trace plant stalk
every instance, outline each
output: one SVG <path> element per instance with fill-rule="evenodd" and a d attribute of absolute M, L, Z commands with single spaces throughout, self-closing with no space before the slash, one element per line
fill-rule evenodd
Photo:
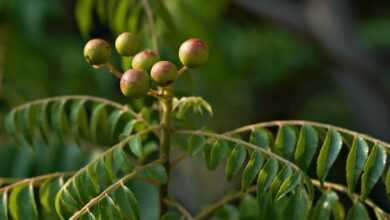
<path fill-rule="evenodd" d="M 164 159 L 163 165 L 166 171 L 169 178 L 170 172 L 170 141 L 171 125 L 172 99 L 172 92 L 170 87 L 168 87 L 163 89 L 163 92 L 167 94 L 160 99 L 160 103 L 162 112 L 161 121 L 160 154 L 160 159 Z M 161 215 L 167 211 L 167 206 L 164 201 L 168 196 L 168 183 L 160 186 L 160 208 L 161 206 L 160 215 Z"/>

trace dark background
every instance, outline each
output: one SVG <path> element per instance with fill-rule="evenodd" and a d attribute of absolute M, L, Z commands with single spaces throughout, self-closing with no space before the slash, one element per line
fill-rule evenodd
<path fill-rule="evenodd" d="M 163 57 L 177 62 L 176 52 L 180 42 L 190 37 L 199 37 L 208 42 L 210 49 L 210 62 L 200 69 L 191 71 L 177 86 L 179 95 L 202 95 L 214 108 L 214 117 L 201 120 L 209 127 L 219 131 L 226 131 L 248 123 L 284 119 L 303 119 L 323 122 L 370 134 L 387 142 L 390 138 L 390 2 L 383 0 L 364 1 L 324 0 L 166 0 L 166 5 L 174 25 L 174 29 L 157 17 L 156 25 Z M 102 70 L 93 70 L 83 59 L 82 50 L 84 43 L 91 37 L 101 37 L 113 42 L 118 33 L 133 29 L 145 37 L 145 47 L 150 46 L 146 24 L 141 15 L 136 24 L 123 24 L 120 14 L 122 9 L 125 18 L 130 20 L 136 8 L 131 5 L 121 6 L 114 10 L 113 18 L 103 19 L 99 11 L 87 7 L 89 0 L 0 0 L 0 122 L 11 108 L 27 101 L 50 96 L 72 94 L 86 94 L 110 98 L 124 103 L 129 101 L 121 96 L 117 80 Z M 177 174 L 179 180 L 182 173 L 195 172 L 194 179 L 181 179 L 191 185 L 195 180 L 200 186 L 211 177 L 189 165 Z M 210 190 L 220 190 L 218 184 L 207 183 Z M 8 142 L 1 131 L 1 142 L 5 150 Z M 198 188 L 188 186 L 182 190 L 188 190 L 196 195 Z M 3 175 L 13 175 L 15 170 L 6 169 Z M 26 171 L 15 174 L 21 176 L 36 174 Z M 119 67 L 120 59 L 116 57 L 112 60 Z M 9 161 L 18 162 L 12 156 Z"/>

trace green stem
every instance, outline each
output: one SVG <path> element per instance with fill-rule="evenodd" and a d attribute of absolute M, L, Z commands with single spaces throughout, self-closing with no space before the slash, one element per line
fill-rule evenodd
<path fill-rule="evenodd" d="M 170 141 L 171 125 L 170 120 L 171 122 L 172 102 L 172 96 L 170 88 L 164 88 L 164 90 L 167 94 L 166 96 L 161 98 L 160 101 L 162 113 L 161 120 L 161 128 L 160 159 L 163 159 L 164 161 L 163 165 L 169 177 L 170 171 Z M 168 183 L 160 186 L 160 205 L 161 209 L 160 212 L 162 216 L 167 210 L 167 206 L 164 202 L 164 199 L 168 197 Z"/>

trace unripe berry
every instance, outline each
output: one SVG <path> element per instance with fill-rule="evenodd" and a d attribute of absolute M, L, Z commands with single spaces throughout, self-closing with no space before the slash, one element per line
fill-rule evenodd
<path fill-rule="evenodd" d="M 150 88 L 150 78 L 148 74 L 145 71 L 133 69 L 130 69 L 124 73 L 121 78 L 120 83 L 120 88 L 123 94 L 126 96 L 133 98 L 140 98 L 146 96 Z"/>
<path fill-rule="evenodd" d="M 166 86 L 170 84 L 175 81 L 178 75 L 178 71 L 176 66 L 172 63 L 168 61 L 160 61 L 156 63 L 152 66 L 151 73 L 151 77 L 158 85 L 162 86 Z"/>
<path fill-rule="evenodd" d="M 193 38 L 188 40 L 183 43 L 182 44 L 179 49 L 179 58 L 183 65 L 189 67 L 194 68 L 192 67 L 197 67 L 207 62 L 208 58 L 208 47 L 206 43 L 199 39 Z"/>
<path fill-rule="evenodd" d="M 145 50 L 140 52 L 135 55 L 132 61 L 132 66 L 134 69 L 138 69 L 143 70 L 147 72 L 149 72 L 151 68 L 159 59 L 159 55 L 155 52 L 151 50 Z"/>
<path fill-rule="evenodd" d="M 124 32 L 118 36 L 115 42 L 115 45 L 116 49 L 120 55 L 125 56 L 133 56 L 139 50 L 140 44 L 138 37 L 136 35 L 129 32 Z"/>
<path fill-rule="evenodd" d="M 111 47 L 108 42 L 102 39 L 93 39 L 89 41 L 88 41 L 84 48 L 84 56 L 88 63 L 92 65 L 100 65 L 104 64 L 108 62 L 111 55 Z"/>

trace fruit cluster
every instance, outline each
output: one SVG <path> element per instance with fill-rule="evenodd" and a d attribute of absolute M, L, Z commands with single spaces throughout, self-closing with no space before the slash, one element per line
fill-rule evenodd
<path fill-rule="evenodd" d="M 199 39 L 194 38 L 184 41 L 179 49 L 179 58 L 183 66 L 180 70 L 171 61 L 161 61 L 158 53 L 152 50 L 147 49 L 140 51 L 141 42 L 136 35 L 128 32 L 126 32 L 119 35 L 115 42 L 115 48 L 120 55 L 126 57 L 133 57 L 131 64 L 132 68 L 128 70 L 120 76 L 120 89 L 125 96 L 136 98 L 144 97 L 150 91 L 151 85 L 150 79 L 152 79 L 154 83 L 163 88 L 172 84 L 178 77 L 178 76 L 188 68 L 195 68 L 207 62 L 208 58 L 208 47 L 206 43 Z M 93 39 L 88 41 L 84 49 L 84 56 L 88 63 L 95 67 L 107 65 L 111 56 L 111 47 L 109 43 L 102 39 Z"/>

